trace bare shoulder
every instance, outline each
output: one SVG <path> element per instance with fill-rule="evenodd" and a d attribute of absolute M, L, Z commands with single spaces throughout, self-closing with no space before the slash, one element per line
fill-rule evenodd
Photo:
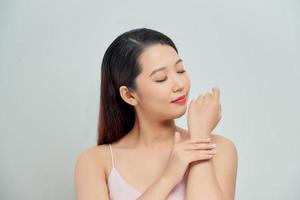
<path fill-rule="evenodd" d="M 103 166 L 104 166 L 107 159 L 107 148 L 108 148 L 106 144 L 102 144 L 104 145 L 101 145 L 90 147 L 81 152 L 78 157 L 76 163 L 76 167 L 77 165 L 77 164 L 81 164 L 82 162 L 86 163 L 86 162 L 90 163 L 91 162 L 95 164 L 99 164 Z"/>
<path fill-rule="evenodd" d="M 220 161 L 220 163 L 224 161 L 225 160 L 229 160 L 231 159 L 233 163 L 236 162 L 238 154 L 236 146 L 232 140 L 222 135 L 213 133 L 211 136 L 211 141 L 216 144 L 217 148 L 217 153 L 214 160 L 216 162 Z M 189 131 L 182 128 L 178 127 L 177 127 L 181 134 L 184 139 L 189 139 L 190 137 L 190 133 L 188 132 Z"/>
<path fill-rule="evenodd" d="M 224 136 L 217 134 L 212 134 L 212 142 L 216 144 L 217 146 L 217 151 L 228 156 L 237 156 L 237 150 L 236 146 L 232 140 Z"/>
<path fill-rule="evenodd" d="M 76 194 L 77 200 L 90 199 L 108 199 L 108 192 L 106 180 L 105 169 L 105 165 L 107 161 L 107 145 L 98 145 L 100 146 L 91 147 L 81 152 L 78 157 L 75 164 L 75 180 Z"/>
<path fill-rule="evenodd" d="M 217 145 L 227 149 L 236 150 L 235 143 L 234 145 L 233 141 L 226 137 L 218 134 L 212 134 L 211 137 L 212 142 L 217 144 Z M 185 140 L 190 138 L 190 134 L 189 131 L 183 128 L 177 126 L 178 131 L 181 133 L 181 137 Z"/>

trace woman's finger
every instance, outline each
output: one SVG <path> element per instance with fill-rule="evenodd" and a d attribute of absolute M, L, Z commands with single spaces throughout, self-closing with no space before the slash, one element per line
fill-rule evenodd
<path fill-rule="evenodd" d="M 208 160 L 212 158 L 214 156 L 211 154 L 202 154 L 194 153 L 196 154 L 189 155 L 188 158 L 189 163 L 196 161 L 203 160 Z"/>
<path fill-rule="evenodd" d="M 197 150 L 214 149 L 216 147 L 215 144 L 211 143 L 194 143 L 190 144 L 186 144 L 184 150 L 188 151 L 189 150 Z"/>
<path fill-rule="evenodd" d="M 207 143 L 211 142 L 211 138 L 207 137 L 209 138 L 194 139 L 190 139 L 183 141 L 183 144 L 198 143 Z"/>
<path fill-rule="evenodd" d="M 219 102 L 220 102 L 220 89 L 218 87 L 214 87 L 213 90 L 213 95 L 216 101 Z"/>
<path fill-rule="evenodd" d="M 195 151 L 189 151 L 191 152 L 186 151 L 185 155 L 185 159 L 186 158 L 188 163 L 199 160 L 205 160 L 210 159 L 216 154 L 216 150 L 197 150 Z"/>

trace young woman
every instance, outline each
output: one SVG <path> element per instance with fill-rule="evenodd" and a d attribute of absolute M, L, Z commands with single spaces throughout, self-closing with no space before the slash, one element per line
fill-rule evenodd
<path fill-rule="evenodd" d="M 190 80 L 176 46 L 170 38 L 160 32 L 145 28 L 141 28 L 125 32 L 116 38 L 108 48 L 103 58 L 101 70 L 101 92 L 97 146 L 89 148 L 79 155 L 75 168 L 75 183 L 77 200 L 131 200 L 135 199 L 146 200 L 160 200 L 164 199 L 173 200 L 197 200 L 201 199 L 210 200 L 234 200 L 237 168 L 237 151 L 233 142 L 223 136 L 211 133 L 221 118 L 220 91 L 216 86 L 211 93 L 200 95 L 187 106 L 187 101 L 190 89 Z M 178 118 L 183 115 L 187 110 L 188 130 L 181 128 L 175 124 L 174 119 Z"/>

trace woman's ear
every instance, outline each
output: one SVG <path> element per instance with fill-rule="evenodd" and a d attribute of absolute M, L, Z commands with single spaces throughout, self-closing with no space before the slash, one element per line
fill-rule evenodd
<path fill-rule="evenodd" d="M 136 95 L 133 91 L 129 89 L 125 86 L 120 86 L 119 90 L 121 98 L 127 103 L 133 106 L 137 105 L 137 101 L 138 103 Z"/>

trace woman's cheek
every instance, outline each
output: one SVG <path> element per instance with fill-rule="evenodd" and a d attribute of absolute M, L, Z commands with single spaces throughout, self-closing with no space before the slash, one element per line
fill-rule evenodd
<path fill-rule="evenodd" d="M 186 82 L 186 87 L 187 91 L 189 91 L 191 84 L 191 82 L 188 76 L 187 75 Z"/>

